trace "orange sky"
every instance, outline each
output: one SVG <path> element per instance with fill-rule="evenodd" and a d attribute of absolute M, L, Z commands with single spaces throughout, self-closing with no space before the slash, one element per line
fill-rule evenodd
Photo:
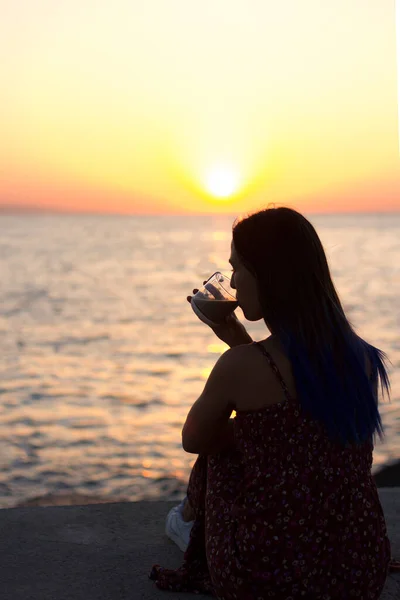
<path fill-rule="evenodd" d="M 39 0 L 34 3 L 0 1 L 1 99 L 0 128 L 0 204 L 25 204 L 67 210 L 134 213 L 179 213 L 242 212 L 276 201 L 307 212 L 399 211 L 400 203 L 395 2 L 391 1 L 339 0 L 332 2 L 288 0 L 282 3 L 268 0 L 204 0 L 200 3 L 183 0 L 114 0 Z"/>

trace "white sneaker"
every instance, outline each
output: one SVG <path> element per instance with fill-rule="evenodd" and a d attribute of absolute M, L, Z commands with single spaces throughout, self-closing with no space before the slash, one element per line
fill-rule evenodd
<path fill-rule="evenodd" d="M 194 521 L 185 522 L 183 519 L 182 513 L 186 498 L 186 496 L 179 505 L 171 509 L 167 516 L 166 523 L 165 532 L 168 537 L 177 544 L 181 551 L 185 552 L 187 548 L 190 538 L 190 534 Z"/>

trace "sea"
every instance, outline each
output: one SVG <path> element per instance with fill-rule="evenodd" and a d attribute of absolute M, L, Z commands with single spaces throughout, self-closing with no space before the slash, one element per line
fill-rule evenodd
<path fill-rule="evenodd" d="M 227 348 L 195 314 L 185 298 L 216 270 L 230 275 L 229 257 L 234 215 L 140 216 L 21 214 L 0 216 L 0 508 L 14 507 L 30 499 L 48 495 L 76 494 L 108 499 L 122 498 L 128 501 L 181 499 L 185 494 L 191 469 L 197 457 L 182 450 L 181 431 L 189 410 L 203 390 L 207 378 L 217 359 Z M 373 471 L 400 457 L 400 214 L 383 214 L 305 215 L 314 225 L 325 248 L 334 281 L 348 317 L 361 337 L 388 353 L 392 400 L 379 399 L 386 440 L 375 442 Z M 263 321 L 249 323 L 239 307 L 236 312 L 255 341 L 270 335 Z"/>

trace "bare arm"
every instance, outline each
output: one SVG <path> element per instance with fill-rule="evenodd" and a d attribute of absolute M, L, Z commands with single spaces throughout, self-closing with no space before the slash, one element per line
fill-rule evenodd
<path fill-rule="evenodd" d="M 215 454 L 235 449 L 234 436 L 234 419 L 230 418 L 229 420 L 224 423 L 218 435 L 218 439 L 214 440 L 212 444 L 209 448 L 206 453 L 209 454 Z"/>

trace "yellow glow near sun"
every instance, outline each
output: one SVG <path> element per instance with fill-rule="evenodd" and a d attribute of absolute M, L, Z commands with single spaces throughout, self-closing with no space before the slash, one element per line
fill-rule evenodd
<path fill-rule="evenodd" d="M 206 185 L 207 191 L 217 198 L 228 198 L 234 194 L 238 190 L 239 182 L 239 178 L 237 172 L 235 172 L 233 168 L 222 166 L 211 169 L 208 173 L 206 179 Z"/>

